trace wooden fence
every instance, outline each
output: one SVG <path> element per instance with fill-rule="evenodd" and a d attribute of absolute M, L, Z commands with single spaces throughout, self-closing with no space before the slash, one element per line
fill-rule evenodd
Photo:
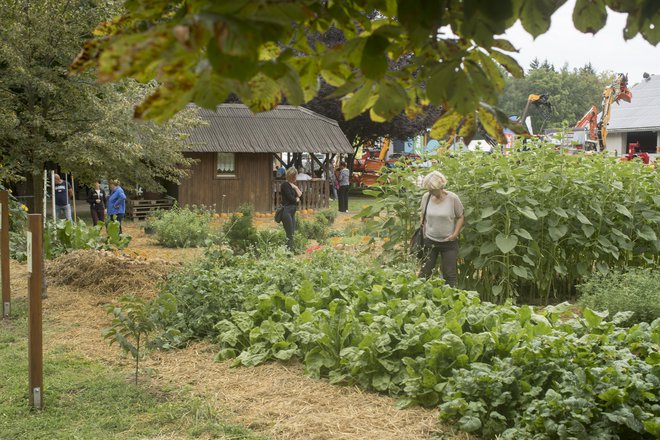
<path fill-rule="evenodd" d="M 329 186 L 327 181 L 323 179 L 313 179 L 306 181 L 299 181 L 295 183 L 299 187 L 303 194 L 301 204 L 297 207 L 300 209 L 323 209 L 329 207 Z M 273 195 L 272 200 L 271 211 L 281 204 L 281 197 L 280 188 L 284 180 L 279 179 L 272 182 L 272 191 Z"/>

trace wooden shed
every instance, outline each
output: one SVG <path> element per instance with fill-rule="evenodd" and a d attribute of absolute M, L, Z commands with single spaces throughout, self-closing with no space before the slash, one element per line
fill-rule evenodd
<path fill-rule="evenodd" d="M 199 109 L 199 115 L 207 123 L 193 129 L 188 141 L 191 146 L 183 155 L 197 160 L 189 172 L 189 176 L 170 192 L 181 206 L 194 204 L 215 205 L 217 212 L 234 212 L 243 203 L 251 203 L 258 212 L 272 211 L 279 202 L 279 188 L 282 180 L 275 177 L 274 166 L 277 161 L 291 166 L 294 158 L 299 158 L 304 154 L 318 170 L 328 166 L 337 154 L 351 154 L 353 149 L 337 122 L 302 107 L 283 105 L 271 111 L 255 114 L 242 104 L 222 104 L 214 111 Z M 329 188 L 325 179 L 315 178 L 299 184 L 304 193 L 302 208 L 323 208 L 329 205 Z"/>

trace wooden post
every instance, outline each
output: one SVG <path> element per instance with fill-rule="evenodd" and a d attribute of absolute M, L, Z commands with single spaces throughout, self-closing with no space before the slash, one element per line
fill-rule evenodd
<path fill-rule="evenodd" d="M 0 192 L 0 273 L 2 293 L 3 315 L 4 318 L 9 318 L 10 314 L 11 297 L 10 288 L 10 276 L 9 265 L 10 261 L 9 254 L 9 196 L 8 191 L 4 190 Z"/>
<path fill-rule="evenodd" d="M 43 267 L 42 260 L 42 221 L 41 214 L 29 214 L 29 228 L 27 233 L 28 261 L 28 300 L 29 304 L 28 315 L 28 357 L 29 379 L 29 404 L 36 409 L 43 409 L 43 364 L 42 329 L 42 271 Z"/>

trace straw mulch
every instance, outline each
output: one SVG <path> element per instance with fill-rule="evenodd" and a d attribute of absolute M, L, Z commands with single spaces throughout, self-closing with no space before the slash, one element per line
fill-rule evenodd
<path fill-rule="evenodd" d="M 159 259 L 146 259 L 127 254 L 117 253 L 106 251 L 82 250 L 63 255 L 52 261 L 47 263 L 47 273 L 48 281 L 56 285 L 65 285 L 85 290 L 93 289 L 95 293 L 106 295 L 133 293 L 149 295 L 153 293 L 157 284 L 164 279 L 166 275 L 180 265 Z"/>
<path fill-rule="evenodd" d="M 365 391 L 355 387 L 332 385 L 323 380 L 316 380 L 306 376 L 300 364 L 271 363 L 251 368 L 230 368 L 231 361 L 216 363 L 210 361 L 214 348 L 205 344 L 198 344 L 183 350 L 159 354 L 147 363 L 158 372 L 160 380 L 166 380 L 179 385 L 188 384 L 196 394 L 205 395 L 207 401 L 219 409 L 230 410 L 232 418 L 256 431 L 276 440 L 304 439 L 309 440 L 351 440 L 355 439 L 412 440 L 439 438 L 450 440 L 469 439 L 465 434 L 453 435 L 443 431 L 447 428 L 438 424 L 438 410 L 415 407 L 403 410 L 397 409 L 393 398 Z M 432 437 L 436 433 L 442 436 Z"/>

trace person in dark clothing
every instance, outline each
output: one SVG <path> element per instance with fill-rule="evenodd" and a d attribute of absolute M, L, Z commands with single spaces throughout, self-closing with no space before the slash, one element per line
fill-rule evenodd
<path fill-rule="evenodd" d="M 346 163 L 342 161 L 340 164 L 339 174 L 338 179 L 339 183 L 338 198 L 338 207 L 339 212 L 348 212 L 348 194 L 350 186 L 350 172 L 346 165 Z"/>
<path fill-rule="evenodd" d="M 283 209 L 282 218 L 282 223 L 287 236 L 287 246 L 290 251 L 293 251 L 294 235 L 296 222 L 295 217 L 297 206 L 301 199 L 302 193 L 295 183 L 297 179 L 298 172 L 293 166 L 286 171 L 286 181 L 281 184 L 281 193 Z"/>
<path fill-rule="evenodd" d="M 56 209 L 56 215 L 59 219 L 63 216 L 67 221 L 72 221 L 72 217 L 71 206 L 69 201 L 73 194 L 73 192 L 68 182 L 64 182 L 58 174 L 54 174 L 54 186 Z"/>
<path fill-rule="evenodd" d="M 96 226 L 99 220 L 103 222 L 105 221 L 106 195 L 104 191 L 101 187 L 101 183 L 98 179 L 95 183 L 95 188 L 90 189 L 87 196 L 87 202 L 89 202 L 93 225 Z"/>

